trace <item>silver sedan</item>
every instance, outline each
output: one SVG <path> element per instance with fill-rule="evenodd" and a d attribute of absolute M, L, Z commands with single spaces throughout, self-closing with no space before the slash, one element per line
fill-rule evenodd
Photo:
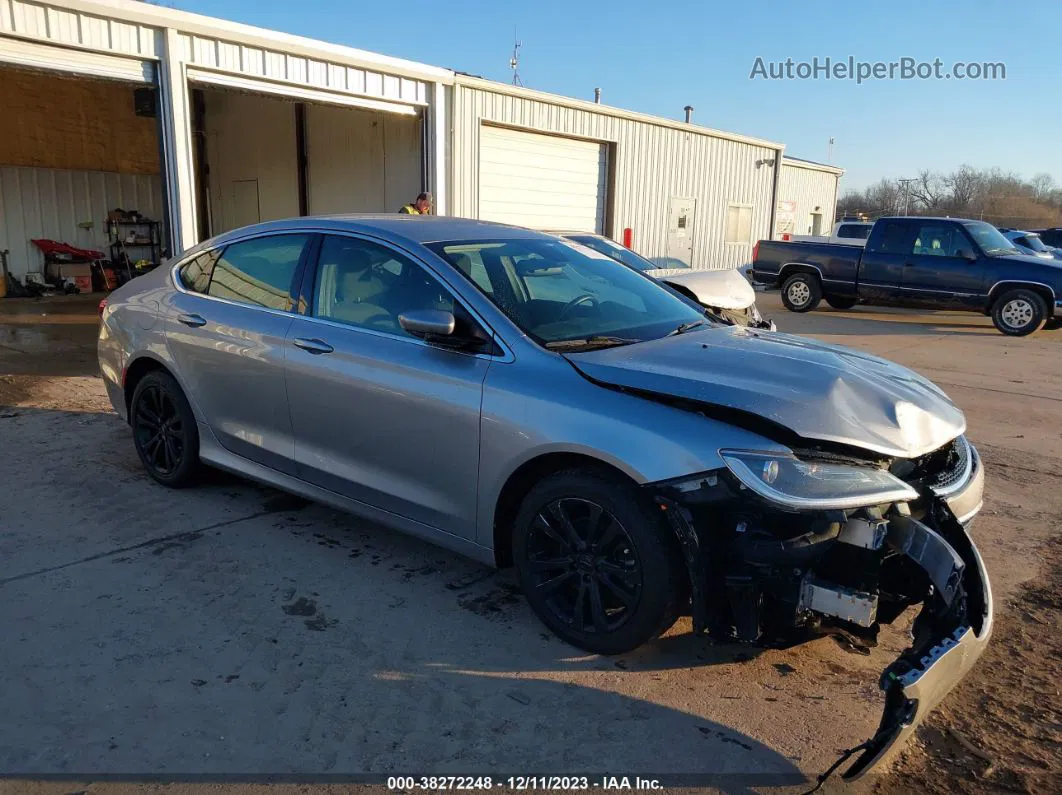
<path fill-rule="evenodd" d="M 445 217 L 302 218 L 241 229 L 202 243 L 173 262 L 118 289 L 103 308 L 98 346 L 101 370 L 114 408 L 130 422 L 134 445 L 148 473 L 164 486 L 187 486 L 205 463 L 350 511 L 497 566 L 514 565 L 531 607 L 552 631 L 576 646 L 598 653 L 621 653 L 648 642 L 689 612 L 695 631 L 763 645 L 841 631 L 856 645 L 874 646 L 877 629 L 912 606 L 920 610 L 916 642 L 886 669 L 883 722 L 847 775 L 859 775 L 901 742 L 978 658 L 991 631 L 992 601 L 984 566 L 965 527 L 980 509 L 984 470 L 965 434 L 965 417 L 939 388 L 908 370 L 872 356 L 791 336 L 718 322 L 694 301 L 586 246 L 518 228 Z"/>

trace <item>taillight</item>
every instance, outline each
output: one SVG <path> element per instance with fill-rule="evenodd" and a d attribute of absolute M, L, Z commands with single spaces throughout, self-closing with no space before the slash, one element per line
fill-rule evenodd
<path fill-rule="evenodd" d="M 99 301 L 98 307 L 98 313 L 100 318 L 102 318 L 105 309 L 108 303 L 108 299 L 104 298 Z"/>
<path fill-rule="evenodd" d="M 757 241 L 754 246 L 753 252 L 753 256 L 752 258 L 754 262 L 758 260 L 758 251 L 761 242 Z"/>
<path fill-rule="evenodd" d="M 632 228 L 627 227 L 623 231 L 623 246 L 631 250 L 632 246 Z"/>

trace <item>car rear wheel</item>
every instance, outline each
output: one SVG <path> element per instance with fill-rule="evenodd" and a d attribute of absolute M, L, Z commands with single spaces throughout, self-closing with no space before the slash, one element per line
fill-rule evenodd
<path fill-rule="evenodd" d="M 846 310 L 850 309 L 856 305 L 858 299 L 826 296 L 825 299 L 829 306 L 838 310 Z"/>
<path fill-rule="evenodd" d="M 1041 329 L 1047 320 L 1047 306 L 1042 297 L 1033 291 L 1025 289 L 1016 289 L 1001 295 L 993 305 L 991 316 L 995 326 L 1001 333 L 1011 336 L 1028 336 Z"/>
<path fill-rule="evenodd" d="M 180 488 L 192 484 L 199 469 L 199 439 L 194 415 L 185 395 L 173 377 L 162 371 L 153 371 L 144 376 L 137 385 L 130 404 L 130 421 L 133 431 L 134 444 L 141 461 L 150 476 L 158 482 L 172 488 Z"/>
<path fill-rule="evenodd" d="M 782 286 L 781 293 L 782 300 L 785 307 L 791 311 L 799 313 L 807 312 L 816 308 L 822 299 L 822 293 L 821 286 L 816 276 L 806 273 L 797 273 L 787 279 Z"/>
<path fill-rule="evenodd" d="M 534 612 L 557 635 L 574 646 L 597 654 L 625 653 L 659 636 L 675 622 L 685 590 L 684 568 L 676 546 L 659 514 L 634 485 L 596 471 L 579 469 L 552 474 L 538 483 L 524 499 L 515 523 L 513 545 L 515 563 L 523 590 Z"/>

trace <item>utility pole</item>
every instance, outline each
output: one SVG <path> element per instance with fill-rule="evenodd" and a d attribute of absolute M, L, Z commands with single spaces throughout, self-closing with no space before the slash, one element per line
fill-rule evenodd
<path fill-rule="evenodd" d="M 904 214 L 906 217 L 909 213 L 910 184 L 917 181 L 916 179 L 912 179 L 898 179 L 897 183 L 903 186 L 904 192 Z"/>

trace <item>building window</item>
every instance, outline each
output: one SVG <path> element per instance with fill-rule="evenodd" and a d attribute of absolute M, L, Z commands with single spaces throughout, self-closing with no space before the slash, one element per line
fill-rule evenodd
<path fill-rule="evenodd" d="M 752 205 L 729 204 L 727 208 L 725 235 L 725 243 L 750 244 L 752 235 L 752 217 L 753 209 Z"/>

